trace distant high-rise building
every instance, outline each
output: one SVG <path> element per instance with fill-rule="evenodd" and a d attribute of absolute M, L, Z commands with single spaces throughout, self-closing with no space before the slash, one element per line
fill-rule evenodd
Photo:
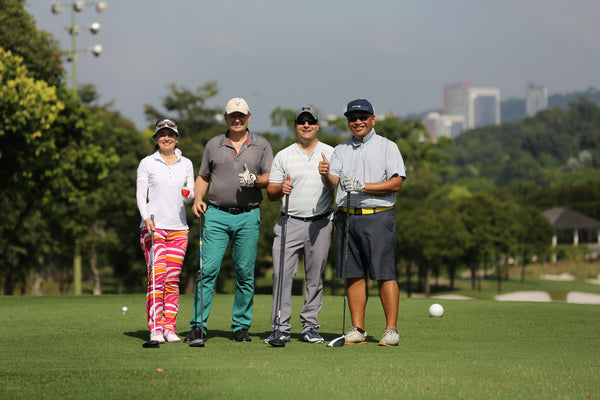
<path fill-rule="evenodd" d="M 421 120 L 431 139 L 431 140 L 435 142 L 437 138 L 437 128 L 440 114 L 436 112 L 430 112 Z"/>
<path fill-rule="evenodd" d="M 422 121 L 432 140 L 435 141 L 441 137 L 447 137 L 453 139 L 460 135 L 465 128 L 465 117 L 462 115 L 441 115 L 437 112 L 430 112 Z"/>
<path fill-rule="evenodd" d="M 534 116 L 538 112 L 548 108 L 548 99 L 547 88 L 543 86 L 539 85 L 529 84 L 527 89 L 526 98 L 526 115 L 530 117 Z"/>
<path fill-rule="evenodd" d="M 443 86 L 443 101 L 442 114 L 449 115 L 467 115 L 468 91 L 472 84 L 468 81 L 459 81 Z"/>
<path fill-rule="evenodd" d="M 472 87 L 468 89 L 468 97 L 466 119 L 467 127 L 470 129 L 487 125 L 496 124 L 496 125 L 500 124 L 500 90 L 497 88 L 474 88 Z"/>
<path fill-rule="evenodd" d="M 464 115 L 442 115 L 440 121 L 440 129 L 441 133 L 440 136 L 450 137 L 448 138 L 454 139 L 460 135 L 464 131 L 466 127 L 466 121 Z"/>

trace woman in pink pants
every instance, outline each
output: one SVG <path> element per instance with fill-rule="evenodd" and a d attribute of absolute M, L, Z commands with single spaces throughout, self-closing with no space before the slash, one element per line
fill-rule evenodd
<path fill-rule="evenodd" d="M 179 304 L 179 287 L 180 275 L 188 242 L 189 227 L 186 220 L 185 203 L 191 202 L 194 196 L 193 189 L 194 181 L 192 161 L 182 156 L 180 149 L 176 148 L 179 137 L 176 121 L 164 119 L 156 122 L 154 138 L 156 145 L 155 153 L 144 158 L 138 165 L 136 191 L 137 204 L 142 218 L 140 240 L 148 268 L 148 283 L 146 301 L 147 317 L 151 340 L 159 343 L 180 341 L 176 328 L 176 321 Z M 152 236 L 154 236 L 154 248 L 152 248 Z"/>

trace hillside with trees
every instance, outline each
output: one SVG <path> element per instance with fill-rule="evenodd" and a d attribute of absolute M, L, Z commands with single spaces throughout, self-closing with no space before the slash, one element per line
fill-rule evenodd
<path fill-rule="evenodd" d="M 450 176 L 451 181 L 456 182 L 472 180 L 487 180 L 497 187 L 501 188 L 513 183 L 528 182 L 545 187 L 561 186 L 569 179 L 572 184 L 599 183 L 598 169 L 600 165 L 600 108 L 594 103 L 583 97 L 576 102 L 572 102 L 567 110 L 559 108 L 545 110 L 533 117 L 495 126 L 488 126 L 464 132 L 444 151 L 449 157 L 453 172 Z"/>

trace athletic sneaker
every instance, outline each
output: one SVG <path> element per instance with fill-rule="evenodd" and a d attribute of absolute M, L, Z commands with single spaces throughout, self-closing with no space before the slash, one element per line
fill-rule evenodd
<path fill-rule="evenodd" d="M 150 339 L 151 341 L 155 341 L 159 343 L 165 343 L 165 339 L 162 333 L 162 332 L 157 331 L 153 331 L 150 335 Z"/>
<path fill-rule="evenodd" d="M 382 338 L 379 342 L 380 347 L 381 346 L 397 346 L 399 342 L 399 336 L 397 330 L 391 329 L 386 329 Z"/>
<path fill-rule="evenodd" d="M 234 340 L 237 342 L 251 342 L 251 338 L 250 337 L 247 329 L 240 329 L 234 332 Z"/>
<path fill-rule="evenodd" d="M 194 326 L 184 339 L 184 343 L 189 343 L 197 339 L 204 338 L 204 340 L 207 340 L 206 330 L 203 336 L 201 336 L 202 331 L 200 326 Z"/>
<path fill-rule="evenodd" d="M 345 345 L 363 344 L 367 344 L 366 338 L 367 340 L 367 332 L 359 328 L 355 327 L 353 327 L 345 336 Z"/>
<path fill-rule="evenodd" d="M 165 340 L 168 342 L 180 342 L 181 339 L 180 338 L 173 330 L 169 329 L 165 330 L 163 335 Z"/>
<path fill-rule="evenodd" d="M 303 337 L 306 342 L 313 343 L 323 343 L 324 341 L 323 337 L 318 334 L 316 329 L 315 328 L 311 328 L 304 332 Z"/>
<path fill-rule="evenodd" d="M 290 337 L 289 335 L 279 331 L 274 331 L 271 335 L 264 339 L 264 343 L 270 344 L 268 342 L 278 339 L 285 343 L 289 343 L 290 341 Z"/>

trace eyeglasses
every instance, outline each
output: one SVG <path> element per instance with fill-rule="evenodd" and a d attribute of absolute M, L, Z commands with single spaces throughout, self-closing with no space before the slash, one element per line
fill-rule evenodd
<path fill-rule="evenodd" d="M 357 121 L 358 120 L 365 122 L 370 118 L 373 116 L 371 115 L 349 115 L 347 118 L 348 122 L 350 122 L 352 123 Z"/>
<path fill-rule="evenodd" d="M 308 122 L 308 124 L 312 126 L 312 125 L 316 125 L 318 122 L 317 120 L 313 119 L 299 119 L 294 122 L 298 125 L 303 125 Z"/>
<path fill-rule="evenodd" d="M 165 127 L 176 128 L 177 126 L 176 121 L 168 119 L 164 119 L 162 120 L 158 120 L 156 123 L 156 128 L 161 128 Z"/>

